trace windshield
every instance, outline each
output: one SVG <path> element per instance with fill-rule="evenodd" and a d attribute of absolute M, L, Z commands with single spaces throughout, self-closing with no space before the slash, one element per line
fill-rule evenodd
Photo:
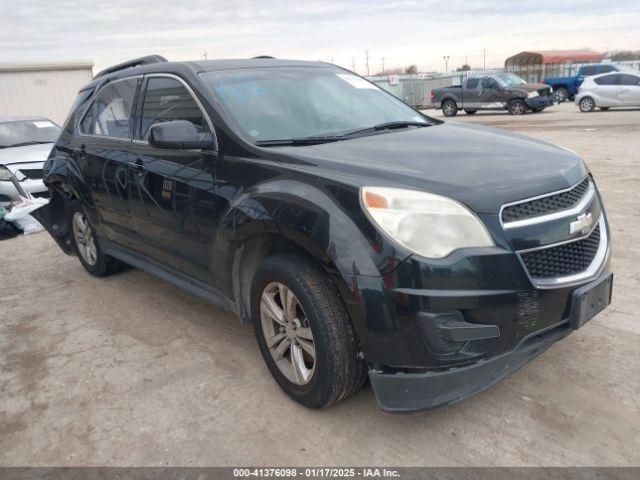
<path fill-rule="evenodd" d="M 406 122 L 429 125 L 428 120 L 399 100 L 363 79 L 338 68 L 291 67 L 287 68 L 269 68 L 208 72 L 202 75 L 207 85 L 233 118 L 242 132 L 257 142 L 264 142 L 268 140 L 304 138 L 323 136 L 337 136 L 391 122 Z"/>
<path fill-rule="evenodd" d="M 506 86 L 513 86 L 527 83 L 526 81 L 514 74 L 510 73 L 501 73 L 496 75 L 496 76 L 500 83 Z"/>
<path fill-rule="evenodd" d="M 0 148 L 5 148 L 14 146 L 18 146 L 41 143 L 52 143 L 56 141 L 60 132 L 60 128 L 49 120 L 44 119 L 42 120 L 25 120 L 4 122 L 0 122 Z"/>

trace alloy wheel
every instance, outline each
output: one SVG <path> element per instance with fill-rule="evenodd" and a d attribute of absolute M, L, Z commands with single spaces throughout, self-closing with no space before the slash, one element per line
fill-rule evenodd
<path fill-rule="evenodd" d="M 316 353 L 314 338 L 307 318 L 295 294 L 285 285 L 279 282 L 271 282 L 264 288 L 260 302 L 260 317 L 263 336 L 270 353 L 280 372 L 292 383 L 302 386 L 308 384 L 311 380 L 315 371 Z"/>
<path fill-rule="evenodd" d="M 87 219 L 83 213 L 78 211 L 74 213 L 72 223 L 75 241 L 79 252 L 85 262 L 91 266 L 95 265 L 97 261 L 97 250 L 95 240 L 92 229 Z"/>
<path fill-rule="evenodd" d="M 580 103 L 581 110 L 587 112 L 593 110 L 594 106 L 595 106 L 593 101 L 591 98 L 587 97 L 587 98 L 582 99 Z"/>

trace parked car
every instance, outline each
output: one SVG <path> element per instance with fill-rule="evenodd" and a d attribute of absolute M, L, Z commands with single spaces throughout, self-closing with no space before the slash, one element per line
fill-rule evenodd
<path fill-rule="evenodd" d="M 554 89 L 556 98 L 558 102 L 563 102 L 567 100 L 573 100 L 578 91 L 578 89 L 586 77 L 609 72 L 618 71 L 618 67 L 614 65 L 604 64 L 597 64 L 595 65 L 587 65 L 579 67 L 577 75 L 568 77 L 559 77 L 545 78 L 541 83 L 549 85 Z"/>
<path fill-rule="evenodd" d="M 597 107 L 603 110 L 607 110 L 612 107 L 619 107 L 640 106 L 640 74 L 630 73 L 609 73 L 587 78 L 582 84 L 576 97 L 575 102 L 579 107 L 582 112 L 591 112 Z"/>
<path fill-rule="evenodd" d="M 530 84 L 512 73 L 501 73 L 497 74 L 466 77 L 462 85 L 445 87 L 432 90 L 431 99 L 434 109 L 441 109 L 446 117 L 454 117 L 461 108 L 468 114 L 473 114 L 480 110 L 508 110 L 509 114 L 516 115 L 524 114 L 528 110 L 538 112 L 553 104 L 552 89 L 548 86 L 540 84 Z"/>
<path fill-rule="evenodd" d="M 456 402 L 494 384 L 588 321 L 610 303 L 612 276 L 608 269 L 610 231 L 596 183 L 578 154 L 535 139 L 473 125 L 449 124 L 427 117 L 361 77 L 339 67 L 323 63 L 269 59 L 170 62 L 154 56 L 114 67 L 99 75 L 82 90 L 44 169 L 52 201 L 35 213 L 64 251 L 76 255 L 88 273 L 100 277 L 118 272 L 125 263 L 139 267 L 236 313 L 242 322 L 253 324 L 263 358 L 280 387 L 297 402 L 312 408 L 325 407 L 356 393 L 368 375 L 380 407 L 391 411 L 414 410 Z"/>
<path fill-rule="evenodd" d="M 47 118 L 41 117 L 0 117 L 0 205 L 4 206 L 19 200 L 20 196 L 12 180 L 14 176 L 24 190 L 36 197 L 48 196 L 49 192 L 42 180 L 43 176 L 42 167 L 60 133 L 60 128 Z"/>

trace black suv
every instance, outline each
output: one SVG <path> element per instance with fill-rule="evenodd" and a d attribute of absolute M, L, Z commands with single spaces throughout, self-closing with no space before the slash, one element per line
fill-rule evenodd
<path fill-rule="evenodd" d="M 540 141 L 477 126 L 445 124 L 424 115 L 355 74 L 330 64 L 270 59 L 170 62 L 154 55 L 107 69 L 82 89 L 45 166 L 45 181 L 51 191 L 51 202 L 38 217 L 65 252 L 76 254 L 89 274 L 104 277 L 132 264 L 235 312 L 242 322 L 253 323 L 261 353 L 280 387 L 296 401 L 313 408 L 328 406 L 359 390 L 368 377 L 381 408 L 394 411 L 419 409 L 456 402 L 495 383 L 600 312 L 610 301 L 613 274 L 608 272 L 609 230 L 598 190 L 585 164 L 575 153 Z"/>

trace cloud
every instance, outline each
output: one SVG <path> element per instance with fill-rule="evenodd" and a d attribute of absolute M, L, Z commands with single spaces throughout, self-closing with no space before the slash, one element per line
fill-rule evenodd
<path fill-rule="evenodd" d="M 97 69 L 138 56 L 157 52 L 175 61 L 201 58 L 206 49 L 209 58 L 246 57 L 265 53 L 282 58 L 321 59 L 351 67 L 354 57 L 357 70 L 365 74 L 364 49 L 370 49 L 370 71 L 378 70 L 383 56 L 386 66 L 400 66 L 415 63 L 424 70 L 443 69 L 442 55 L 450 55 L 450 65 L 460 65 L 467 59 L 474 67 L 483 64 L 482 49 L 487 48 L 487 65 L 501 65 L 506 57 L 525 49 L 560 49 L 590 47 L 597 50 L 640 48 L 637 26 L 640 22 L 640 4 L 636 1 L 565 0 L 561 2 L 545 0 L 517 1 L 423 1 L 401 0 L 374 1 L 344 0 L 310 1 L 281 0 L 197 1 L 179 4 L 168 0 L 86 1 L 20 1 L 0 0 L 0 58 L 6 62 L 58 61 L 85 59 L 95 61 Z"/>

